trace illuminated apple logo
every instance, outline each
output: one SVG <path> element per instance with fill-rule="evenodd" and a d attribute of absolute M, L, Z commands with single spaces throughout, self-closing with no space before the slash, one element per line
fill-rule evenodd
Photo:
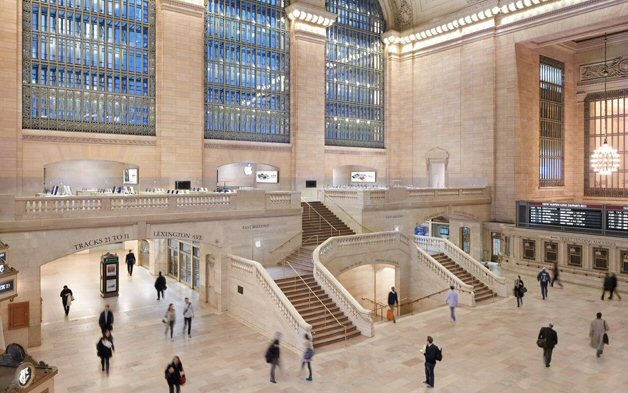
<path fill-rule="evenodd" d="M 252 175 L 253 170 L 251 165 L 249 162 L 244 168 L 244 172 L 246 176 Z"/>

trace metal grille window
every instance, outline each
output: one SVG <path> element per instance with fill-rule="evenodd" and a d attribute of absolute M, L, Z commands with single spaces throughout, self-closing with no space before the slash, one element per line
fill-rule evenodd
<path fill-rule="evenodd" d="M 284 9 L 285 0 L 206 0 L 205 63 L 205 138 L 213 139 L 290 143 L 289 103 L 289 36 Z"/>
<path fill-rule="evenodd" d="M 585 141 L 584 157 L 585 165 L 585 196 L 610 197 L 628 197 L 627 177 L 628 167 L 627 161 L 628 157 L 628 147 L 627 143 L 628 133 L 628 89 L 613 91 L 590 94 L 585 98 L 584 115 Z M 590 157 L 595 150 L 603 144 L 606 135 L 608 143 L 615 148 L 620 156 L 620 165 L 617 172 L 607 175 L 596 174 L 590 164 Z"/>
<path fill-rule="evenodd" d="M 327 10 L 338 15 L 336 22 L 327 29 L 326 64 L 326 145 L 384 148 L 384 65 L 383 44 L 379 38 L 385 30 L 385 22 L 378 0 L 327 0 Z"/>
<path fill-rule="evenodd" d="M 540 176 L 539 183 L 540 187 L 564 186 L 564 127 L 563 123 L 564 109 L 564 64 L 545 57 L 540 57 Z"/>
<path fill-rule="evenodd" d="M 143 135 L 155 135 L 155 0 L 23 0 L 23 128 Z"/>

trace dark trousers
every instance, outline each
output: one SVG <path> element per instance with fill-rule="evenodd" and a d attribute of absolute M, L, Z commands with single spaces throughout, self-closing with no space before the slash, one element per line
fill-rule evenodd
<path fill-rule="evenodd" d="M 425 362 L 425 373 L 426 377 L 425 382 L 426 380 L 427 384 L 433 387 L 434 385 L 434 373 L 435 363 L 431 363 Z"/>
<path fill-rule="evenodd" d="M 187 332 L 188 336 L 191 336 L 191 331 L 192 317 L 184 317 L 184 322 L 183 331 L 185 334 L 186 325 L 187 327 Z"/>
<path fill-rule="evenodd" d="M 158 296 L 157 300 L 159 300 L 161 295 L 161 298 L 165 298 L 164 291 L 165 290 L 161 290 L 157 289 L 157 296 Z"/>
<path fill-rule="evenodd" d="M 546 366 L 549 366 L 551 362 L 553 347 L 546 347 L 545 349 L 544 347 L 543 355 L 544 361 Z"/>
<path fill-rule="evenodd" d="M 615 294 L 620 301 L 621 299 L 621 297 L 619 293 L 616 288 L 611 288 L 613 289 L 609 290 L 610 293 L 609 300 L 613 298 L 613 294 Z"/>
<path fill-rule="evenodd" d="M 128 263 L 127 266 L 127 268 L 129 275 L 132 275 L 133 271 L 133 265 L 135 264 Z"/>
<path fill-rule="evenodd" d="M 270 379 L 271 381 L 275 381 L 275 370 L 277 366 L 278 368 L 279 363 L 279 359 L 273 359 L 271 367 L 270 375 Z"/>
<path fill-rule="evenodd" d="M 173 336 L 173 329 L 175 321 L 170 321 L 166 324 L 165 331 L 166 336 L 168 332 L 168 328 L 170 331 L 170 337 L 172 340 Z"/>
<path fill-rule="evenodd" d="M 546 281 L 545 283 L 541 282 L 541 290 L 543 301 L 548 295 L 548 284 Z"/>
<path fill-rule="evenodd" d="M 308 369 L 309 373 L 308 379 L 312 379 L 312 370 L 310 362 L 302 362 L 301 370 L 307 364 Z"/>
<path fill-rule="evenodd" d="M 180 393 L 180 385 L 178 384 L 170 384 L 169 382 L 169 393 L 175 393 L 175 389 L 176 389 L 176 393 Z"/>
<path fill-rule="evenodd" d="M 66 316 L 69 314 L 70 306 L 65 304 L 63 304 L 64 311 Z"/>
<path fill-rule="evenodd" d="M 523 304 L 523 300 L 521 296 L 516 296 L 517 302 L 517 307 L 521 307 L 519 306 Z"/>
<path fill-rule="evenodd" d="M 109 370 L 109 357 L 101 357 L 101 366 L 102 370 L 108 372 Z"/>

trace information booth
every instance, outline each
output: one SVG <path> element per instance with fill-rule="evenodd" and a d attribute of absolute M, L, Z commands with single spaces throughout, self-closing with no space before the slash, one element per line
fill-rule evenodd
<path fill-rule="evenodd" d="M 101 256 L 100 267 L 100 289 L 102 297 L 107 297 L 118 296 L 119 286 L 119 259 L 117 254 L 107 253 Z"/>

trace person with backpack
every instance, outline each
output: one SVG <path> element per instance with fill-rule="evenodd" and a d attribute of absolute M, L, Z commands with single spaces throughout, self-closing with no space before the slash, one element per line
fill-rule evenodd
<path fill-rule="evenodd" d="M 553 328 L 554 324 L 550 323 L 547 327 L 542 327 L 539 332 L 537 340 L 537 346 L 543 349 L 543 356 L 544 362 L 546 367 L 550 367 L 552 357 L 552 353 L 554 348 L 558 343 L 557 332 Z"/>
<path fill-rule="evenodd" d="M 278 365 L 279 367 L 280 353 L 280 343 L 281 333 L 277 332 L 274 339 L 268 348 L 265 355 L 265 359 L 267 363 L 271 364 L 270 379 L 270 383 L 276 383 L 275 374 L 275 370 Z"/>
<path fill-rule="evenodd" d="M 434 388 L 434 372 L 436 361 L 442 361 L 442 353 L 441 349 L 436 346 L 433 342 L 433 338 L 431 336 L 427 336 L 427 342 L 423 351 L 425 359 L 425 370 L 426 380 L 422 382 L 424 382 L 428 388 Z"/>
<path fill-rule="evenodd" d="M 537 276 L 537 282 L 538 280 L 540 282 L 542 297 L 544 301 L 548 295 L 548 285 L 550 281 L 550 276 L 548 272 L 546 270 L 544 266 Z"/>

